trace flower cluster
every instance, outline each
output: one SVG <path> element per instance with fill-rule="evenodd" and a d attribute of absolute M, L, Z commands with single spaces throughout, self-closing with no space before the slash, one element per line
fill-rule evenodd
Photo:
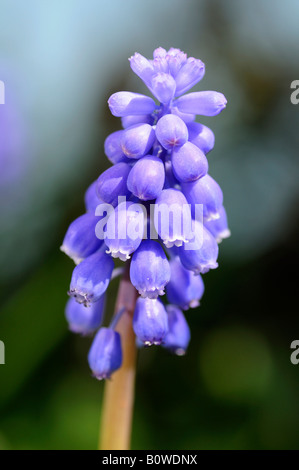
<path fill-rule="evenodd" d="M 106 291 L 114 271 L 114 258 L 130 263 L 130 279 L 139 294 L 133 318 L 133 327 L 139 345 L 161 345 L 179 355 L 186 351 L 190 338 L 190 332 L 183 311 L 198 306 L 205 289 L 201 275 L 217 267 L 218 244 L 229 235 L 221 188 L 208 173 L 207 153 L 214 147 L 214 134 L 209 128 L 195 121 L 196 115 L 215 116 L 225 108 L 226 100 L 223 94 L 213 91 L 201 91 L 183 95 L 203 78 L 205 71 L 204 63 L 192 57 L 188 58 L 184 52 L 173 48 L 168 51 L 160 47 L 154 51 L 152 61 L 137 53 L 129 59 L 132 70 L 141 78 L 157 101 L 145 95 L 124 91 L 113 94 L 108 102 L 111 113 L 121 118 L 123 129 L 110 134 L 105 141 L 105 154 L 113 165 L 100 176 L 88 189 L 85 196 L 86 213 L 74 221 L 68 229 L 61 249 L 77 263 L 72 276 L 66 313 L 71 330 L 85 335 L 98 330 L 89 353 L 89 363 L 95 377 L 104 379 L 121 366 L 122 359 L 120 334 L 114 330 L 117 317 L 108 328 L 102 326 Z M 160 298 L 166 291 L 168 306 Z"/>

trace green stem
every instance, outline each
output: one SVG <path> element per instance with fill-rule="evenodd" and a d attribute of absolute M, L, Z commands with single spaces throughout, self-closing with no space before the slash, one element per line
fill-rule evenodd
<path fill-rule="evenodd" d="M 101 423 L 99 445 L 99 450 L 129 450 L 130 446 L 132 419 L 134 399 L 135 372 L 136 364 L 136 350 L 135 337 L 132 326 L 132 318 L 135 307 L 137 293 L 130 281 L 127 269 L 120 283 L 115 310 L 115 315 L 120 309 L 125 308 L 125 310 L 117 324 L 116 329 L 120 334 L 121 338 L 123 354 L 123 363 L 120 369 L 113 374 L 111 380 L 106 382 L 105 385 Z"/>

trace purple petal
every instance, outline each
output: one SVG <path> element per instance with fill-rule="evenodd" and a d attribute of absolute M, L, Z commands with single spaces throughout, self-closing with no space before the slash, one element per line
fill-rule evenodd
<path fill-rule="evenodd" d="M 172 166 L 175 177 L 181 182 L 185 183 L 189 182 L 194 181 L 206 175 L 208 170 L 208 162 L 206 157 L 204 153 L 196 146 L 190 142 L 186 142 L 182 147 L 174 149 L 172 155 Z"/>
<path fill-rule="evenodd" d="M 166 311 L 162 303 L 159 299 L 139 298 L 137 300 L 133 318 L 133 328 L 136 335 L 140 341 L 146 345 L 151 345 L 153 344 L 157 345 L 161 343 L 168 331 L 168 319 Z"/>
<path fill-rule="evenodd" d="M 175 78 L 176 84 L 176 90 L 175 95 L 177 96 L 181 95 L 187 91 L 199 82 L 203 77 L 205 73 L 205 67 L 204 63 L 200 60 L 192 58 L 188 58 L 187 62 L 181 67 Z"/>
<path fill-rule="evenodd" d="M 122 361 L 122 357 L 121 338 L 119 333 L 110 328 L 104 328 L 104 327 L 99 330 L 94 339 L 88 355 L 88 362 L 94 376 L 99 380 L 109 378 L 113 372 L 121 367 Z"/>
<path fill-rule="evenodd" d="M 180 112 L 189 113 L 202 115 L 207 116 L 214 116 L 218 114 L 226 107 L 227 101 L 224 95 L 221 93 L 213 91 L 204 91 L 200 92 L 196 92 L 185 95 L 179 98 L 174 102 Z"/>
<path fill-rule="evenodd" d="M 167 104 L 171 101 L 174 96 L 176 85 L 175 81 L 173 77 L 167 73 L 157 73 L 153 78 L 151 82 L 151 88 L 152 92 L 157 99 L 163 104 Z"/>
<path fill-rule="evenodd" d="M 117 117 L 121 117 L 129 115 L 149 114 L 153 112 L 156 107 L 155 102 L 151 98 L 144 95 L 130 92 L 124 92 L 118 92 L 114 94 L 109 98 L 108 103 L 110 110 L 113 115 Z"/>
<path fill-rule="evenodd" d="M 138 160 L 132 169 L 128 177 L 127 184 L 129 190 L 137 197 L 142 200 L 152 200 L 157 198 L 162 191 L 165 179 L 165 172 L 163 162 L 157 157 L 149 155 Z"/>
<path fill-rule="evenodd" d="M 155 132 L 152 127 L 148 124 L 138 124 L 128 128 L 123 131 L 123 135 L 121 141 L 121 146 L 123 152 L 127 157 L 137 159 L 143 156 L 148 153 L 154 143 L 155 139 Z"/>
<path fill-rule="evenodd" d="M 198 147 L 206 154 L 211 151 L 214 147 L 215 142 L 215 138 L 214 134 L 210 128 L 199 123 L 193 122 L 187 124 L 188 129 L 189 133 L 189 141 Z"/>
<path fill-rule="evenodd" d="M 135 53 L 134 56 L 130 57 L 129 60 L 131 68 L 136 75 L 140 77 L 147 86 L 149 86 L 151 82 L 152 76 L 155 74 L 154 69 L 151 63 L 145 57 L 138 53 Z"/>
<path fill-rule="evenodd" d="M 157 123 L 156 128 L 156 136 L 159 141 L 164 148 L 171 151 L 174 147 L 179 147 L 186 143 L 188 139 L 188 130 L 186 125 L 182 119 L 175 115 L 167 114 L 160 119 Z"/>
<path fill-rule="evenodd" d="M 126 156 L 124 154 L 121 147 L 121 139 L 123 131 L 122 130 L 114 132 L 107 137 L 104 143 L 104 150 L 106 155 L 110 161 L 114 164 L 121 162 L 127 162 L 128 160 Z"/>
<path fill-rule="evenodd" d="M 190 341 L 190 329 L 188 325 L 185 317 L 179 308 L 174 305 L 167 305 L 166 309 L 168 316 L 168 324 L 169 330 L 166 336 L 163 341 L 163 346 L 179 356 L 184 355 L 187 349 L 188 345 Z"/>
<path fill-rule="evenodd" d="M 147 115 L 131 115 L 122 117 L 121 120 L 123 128 L 125 129 L 134 125 L 139 124 L 145 123 L 148 124 L 153 125 L 154 121 L 154 118 L 149 114 Z"/>
<path fill-rule="evenodd" d="M 161 246 L 157 241 L 151 240 L 143 240 L 141 244 L 137 250 L 133 255 L 130 267 L 130 278 L 132 283 L 142 297 L 147 297 L 152 299 L 164 294 L 165 285 L 170 281 L 170 266 L 165 254 Z"/>
<path fill-rule="evenodd" d="M 118 203 L 118 196 L 124 196 L 129 197 L 130 193 L 127 187 L 127 178 L 131 169 L 131 167 L 125 163 L 120 162 L 116 164 L 108 169 L 102 173 L 98 179 L 97 184 L 97 193 L 100 199 L 106 203 L 114 206 L 115 207 Z"/>
<path fill-rule="evenodd" d="M 203 204 L 203 214 L 205 221 L 219 218 L 219 211 L 223 204 L 223 194 L 221 189 L 217 182 L 208 174 L 194 182 L 186 183 L 182 183 L 182 190 L 191 206 L 192 210 L 192 214 L 194 215 L 194 204 Z"/>

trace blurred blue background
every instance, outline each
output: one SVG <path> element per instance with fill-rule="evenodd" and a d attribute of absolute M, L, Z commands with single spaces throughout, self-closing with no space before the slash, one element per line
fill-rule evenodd
<path fill-rule="evenodd" d="M 212 89 L 223 92 L 228 100 L 227 109 L 219 116 L 200 120 L 212 128 L 216 136 L 216 147 L 209 156 L 210 172 L 223 188 L 232 237 L 221 245 L 220 268 L 205 276 L 206 292 L 200 308 L 187 312 L 193 339 L 187 355 L 177 359 L 161 349 L 151 348 L 139 354 L 132 448 L 137 449 L 253 449 L 299 448 L 298 427 L 299 366 L 292 365 L 289 359 L 291 342 L 299 336 L 296 271 L 298 260 L 298 183 L 299 107 L 290 103 L 290 83 L 299 78 L 298 58 L 299 52 L 299 3 L 295 0 L 237 0 L 154 0 L 147 2 L 113 0 L 109 3 L 95 0 L 42 0 L 0 0 L 0 78 L 5 84 L 5 105 L 0 105 L 0 338 L 6 345 L 6 364 L 0 367 L 0 449 L 96 449 L 103 385 L 91 378 L 86 360 L 90 339 L 78 338 L 68 332 L 63 310 L 73 264 L 58 249 L 70 222 L 84 211 L 83 191 L 109 164 L 103 152 L 103 140 L 111 132 L 120 128 L 120 121 L 109 114 L 107 100 L 112 93 L 123 89 L 145 93 L 145 87 L 130 70 L 127 58 L 137 51 L 149 58 L 156 47 L 177 47 L 206 63 L 206 76 L 195 90 Z M 112 310 L 117 286 L 114 282 L 107 307 Z"/>

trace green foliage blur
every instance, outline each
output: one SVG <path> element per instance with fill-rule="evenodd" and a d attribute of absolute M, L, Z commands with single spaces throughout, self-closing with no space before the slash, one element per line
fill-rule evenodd
<path fill-rule="evenodd" d="M 84 211 L 83 197 L 85 189 L 109 164 L 103 153 L 104 137 L 120 127 L 120 121 L 110 116 L 106 103 L 110 94 L 121 89 L 145 92 L 142 84 L 133 76 L 126 59 L 136 51 L 148 56 L 156 46 L 178 47 L 206 62 L 206 77 L 196 89 L 214 89 L 227 95 L 228 107 L 219 117 L 202 119 L 216 134 L 216 146 L 209 156 L 210 171 L 223 188 L 232 237 L 220 245 L 219 269 L 204 275 L 206 289 L 200 307 L 186 313 L 193 337 L 186 357 L 176 357 L 159 347 L 139 351 L 132 442 L 132 449 L 298 449 L 299 367 L 290 362 L 290 343 L 299 337 L 297 297 L 298 233 L 298 144 L 299 107 L 290 103 L 290 83 L 298 77 L 298 2 L 258 0 L 254 2 L 209 0 L 183 2 L 170 0 L 145 2 L 115 0 L 104 6 L 104 2 L 73 0 L 42 2 L 31 0 L 17 10 L 9 1 L 1 0 L 0 38 L 1 42 L 0 79 L 5 81 L 8 99 L 5 105 L 15 107 L 11 143 L 21 140 L 18 146 L 12 145 L 1 154 L 0 199 L 1 220 L 0 239 L 0 338 L 5 344 L 5 365 L 0 365 L 0 449 L 96 449 L 104 384 L 92 379 L 86 357 L 92 339 L 78 337 L 68 331 L 64 311 L 73 264 L 59 249 L 68 224 Z M 107 311 L 112 312 L 119 282 L 115 279 L 110 285 Z"/>

